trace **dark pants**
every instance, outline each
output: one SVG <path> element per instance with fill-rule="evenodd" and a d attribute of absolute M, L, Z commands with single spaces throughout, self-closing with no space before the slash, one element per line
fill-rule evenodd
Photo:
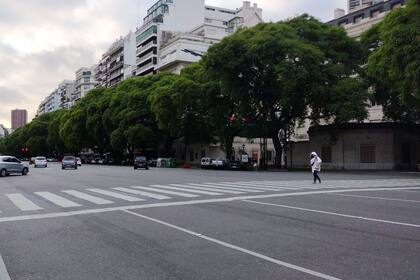
<path fill-rule="evenodd" d="M 318 174 L 320 172 L 316 170 L 313 172 L 314 179 L 314 183 L 316 183 L 316 180 L 318 180 L 320 184 L 321 182 L 321 180 Z"/>

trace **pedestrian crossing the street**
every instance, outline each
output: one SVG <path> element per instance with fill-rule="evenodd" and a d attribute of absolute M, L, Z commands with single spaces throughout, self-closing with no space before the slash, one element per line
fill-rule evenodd
<path fill-rule="evenodd" d="M 123 203 L 152 203 L 164 200 L 187 199 L 196 199 L 214 197 L 224 197 L 278 193 L 282 193 L 304 191 L 312 191 L 328 189 L 343 189 L 401 187 L 411 187 L 420 186 L 420 179 L 376 179 L 374 180 L 333 180 L 324 182 L 321 184 L 313 184 L 309 181 L 270 181 L 266 180 L 254 181 L 216 182 L 207 182 L 175 183 L 154 185 L 113 187 L 105 188 L 92 187 L 83 189 L 71 190 L 43 191 L 38 191 L 31 193 L 12 193 L 4 194 L 5 199 L 0 200 L 0 215 L 4 214 L 3 203 L 7 203 L 9 209 L 13 209 L 24 212 L 36 212 L 52 210 L 57 208 L 70 209 L 78 209 L 82 207 L 89 207 L 113 205 L 117 205 Z"/>

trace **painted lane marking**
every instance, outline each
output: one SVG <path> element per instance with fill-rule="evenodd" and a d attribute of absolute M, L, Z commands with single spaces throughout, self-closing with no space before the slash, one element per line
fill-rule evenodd
<path fill-rule="evenodd" d="M 241 183 L 230 183 L 233 184 L 239 184 L 247 186 L 265 187 L 267 187 L 273 189 L 281 190 L 282 189 L 291 190 L 302 189 L 302 187 L 295 187 L 287 185 L 288 186 L 272 184 L 267 184 L 248 182 L 245 182 Z"/>
<path fill-rule="evenodd" d="M 204 183 L 206 184 L 202 184 L 202 185 L 213 188 L 219 189 L 223 189 L 234 190 L 239 191 L 244 193 L 249 192 L 255 193 L 259 193 L 263 192 L 261 190 L 257 190 L 245 188 L 241 188 L 236 186 L 237 187 L 228 186 L 224 186 L 216 185 L 212 183 Z"/>
<path fill-rule="evenodd" d="M 162 187 L 166 187 L 164 188 L 176 190 L 189 192 L 201 194 L 214 196 L 223 195 L 223 193 L 211 191 L 197 190 L 191 189 L 184 185 L 180 184 L 172 184 L 170 185 L 175 187 L 165 186 L 160 186 Z"/>
<path fill-rule="evenodd" d="M 257 204 L 261 205 L 277 207 L 290 209 L 303 211 L 317 213 L 330 215 L 348 218 L 355 219 L 363 220 L 382 223 L 397 225 L 411 227 L 420 228 L 420 225 L 400 222 L 371 218 L 367 217 L 357 216 L 339 213 L 320 210 L 311 209 L 292 206 L 288 205 L 276 204 L 262 202 L 250 200 L 242 200 L 245 202 Z"/>
<path fill-rule="evenodd" d="M 43 208 L 37 205 L 23 195 L 19 193 L 15 193 L 11 194 L 6 194 L 6 195 L 11 202 L 18 208 L 22 211 L 32 211 L 43 210 Z"/>
<path fill-rule="evenodd" d="M 90 195 L 79 191 L 73 190 L 63 190 L 62 192 L 73 196 L 77 198 L 91 202 L 91 203 L 99 205 L 110 204 L 115 203 L 112 201 L 108 200 Z"/>
<path fill-rule="evenodd" d="M 65 198 L 49 192 L 36 192 L 34 193 L 40 196 L 54 204 L 61 207 L 66 208 L 74 207 L 78 207 L 83 206 L 79 204 Z"/>
<path fill-rule="evenodd" d="M 161 186 L 159 185 L 154 185 L 150 187 L 138 187 L 138 189 L 142 189 L 144 190 L 156 192 L 168 194 L 184 197 L 191 198 L 199 197 L 199 195 L 183 193 L 181 192 L 177 192 L 168 190 L 158 189 Z"/>
<path fill-rule="evenodd" d="M 10 276 L 8 272 L 5 264 L 3 259 L 1 255 L 0 256 L 0 280 L 11 280 Z"/>
<path fill-rule="evenodd" d="M 92 188 L 94 189 L 88 189 L 89 191 L 104 195 L 116 198 L 127 201 L 132 202 L 144 201 L 145 200 L 137 197 L 135 197 L 126 195 L 111 191 L 99 189 Z"/>
<path fill-rule="evenodd" d="M 231 202 L 245 200 L 259 199 L 294 196 L 316 195 L 330 193 L 338 193 L 357 192 L 364 191 L 368 192 L 377 191 L 414 190 L 420 190 L 420 187 L 398 187 L 394 188 L 356 189 L 334 190 L 314 191 L 272 194 L 268 194 L 241 196 L 222 198 L 218 198 L 197 200 L 181 201 L 175 202 L 157 203 L 137 205 L 120 206 L 103 208 L 98 208 L 60 212 L 41 214 L 36 214 L 4 217 L 0 217 L 0 223 L 14 222 L 30 220 L 50 219 L 54 218 L 78 216 L 79 215 L 84 215 L 113 212 L 124 210 L 131 210 L 142 209 L 177 206 L 196 205 L 203 204 L 227 202 Z"/>
<path fill-rule="evenodd" d="M 331 195 L 347 197 L 361 198 L 372 199 L 382 200 L 395 201 L 403 202 L 416 203 L 420 203 L 420 201 L 418 200 L 414 200 L 400 199 L 388 198 L 384 197 L 370 196 L 354 195 L 336 194 L 329 194 Z"/>
<path fill-rule="evenodd" d="M 161 200 L 171 199 L 171 197 L 163 195 L 157 194 L 155 194 L 148 192 L 137 190 L 132 189 L 123 187 L 115 187 L 117 188 L 112 188 L 118 191 L 124 192 L 132 194 L 139 195 L 152 198 L 154 199 Z M 136 188 L 138 187 L 134 186 L 130 188 Z"/>
<path fill-rule="evenodd" d="M 267 188 L 258 187 L 254 187 L 243 185 L 237 185 L 229 183 L 212 183 L 212 185 L 215 185 L 225 187 L 234 187 L 241 190 L 249 190 L 253 192 L 266 192 L 267 190 Z"/>
<path fill-rule="evenodd" d="M 216 191 L 224 193 L 236 194 L 240 194 L 244 192 L 230 190 L 224 189 L 217 189 L 209 187 L 204 187 L 204 185 L 200 184 L 187 184 L 189 185 L 185 187 L 196 189 L 210 191 Z"/>
<path fill-rule="evenodd" d="M 136 216 L 149 221 L 162 225 L 187 234 L 222 246 L 233 250 L 241 252 L 277 265 L 282 266 L 294 270 L 317 277 L 322 279 L 333 280 L 341 280 L 335 277 L 312 270 L 279 260 L 238 246 L 210 237 L 206 235 L 195 232 L 188 229 L 177 226 L 173 224 L 168 223 L 164 221 L 156 219 L 133 212 L 128 210 L 124 210 L 125 213 Z"/>

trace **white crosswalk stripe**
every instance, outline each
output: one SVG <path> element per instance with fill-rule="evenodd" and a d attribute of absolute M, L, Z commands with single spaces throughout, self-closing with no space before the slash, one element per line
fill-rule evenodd
<path fill-rule="evenodd" d="M 137 187 L 135 188 L 140 189 L 148 191 L 162 193 L 169 194 L 177 196 L 192 198 L 196 197 L 200 197 L 199 195 L 191 194 L 186 193 L 178 192 L 167 190 L 157 189 L 161 186 L 159 185 L 153 185 L 150 187 Z"/>
<path fill-rule="evenodd" d="M 43 210 L 43 208 L 37 205 L 23 195 L 19 193 L 15 193 L 11 194 L 6 194 L 6 195 L 11 202 L 18 208 L 22 211 L 32 211 Z"/>
<path fill-rule="evenodd" d="M 186 191 L 187 193 L 189 192 L 201 194 L 215 196 L 219 195 L 223 195 L 223 193 L 211 191 L 197 190 L 191 189 L 185 188 L 185 185 L 179 184 L 171 184 L 171 186 L 160 186 L 163 188 L 179 191 Z M 175 187 L 172 187 L 173 186 Z"/>
<path fill-rule="evenodd" d="M 277 191 L 292 189 L 294 189 L 295 188 L 286 187 L 282 187 L 271 185 L 258 183 L 240 182 L 231 182 L 228 184 L 231 184 L 241 186 L 247 186 L 255 188 L 265 189 Z"/>
<path fill-rule="evenodd" d="M 188 184 L 187 184 L 189 188 L 192 188 L 202 190 L 214 191 L 226 193 L 235 194 L 240 194 L 244 193 L 244 192 L 232 190 L 226 189 L 217 189 L 207 186 L 203 184 L 200 184 L 190 183 Z"/>
<path fill-rule="evenodd" d="M 145 200 L 137 197 L 130 196 L 123 194 L 111 191 L 99 189 L 94 188 L 92 189 L 88 189 L 89 191 L 108 196 L 131 202 L 134 202 L 143 201 Z"/>
<path fill-rule="evenodd" d="M 139 195 L 152 198 L 154 199 L 161 200 L 171 199 L 171 197 L 159 194 L 156 194 L 148 192 L 137 190 L 132 189 L 123 187 L 115 187 L 117 188 L 112 188 L 119 191 L 137 195 Z M 137 188 L 136 186 L 132 186 L 131 188 Z"/>
<path fill-rule="evenodd" d="M 246 187 L 247 188 L 242 188 L 238 186 L 225 186 L 217 185 L 214 183 L 204 183 L 203 185 L 213 188 L 220 189 L 224 190 L 225 189 L 238 191 L 244 193 L 250 192 L 251 193 L 259 193 L 263 192 L 261 190 L 257 190 Z"/>
<path fill-rule="evenodd" d="M 71 195 L 77 198 L 91 202 L 91 203 L 99 205 L 110 204 L 115 203 L 112 201 L 108 200 L 90 195 L 79 191 L 73 190 L 64 190 L 63 192 L 67 194 Z"/>
<path fill-rule="evenodd" d="M 35 194 L 36 194 L 47 200 L 56 205 L 65 208 L 76 207 L 80 207 L 83 206 L 79 204 L 72 201 L 68 199 L 55 194 L 50 192 L 35 192 Z"/>
<path fill-rule="evenodd" d="M 248 190 L 253 190 L 253 192 L 265 192 L 273 189 L 271 189 L 267 187 L 249 186 L 236 184 L 228 183 L 212 183 L 212 184 L 220 186 L 236 187 L 236 188 L 244 190 L 244 189 L 250 191 Z"/>

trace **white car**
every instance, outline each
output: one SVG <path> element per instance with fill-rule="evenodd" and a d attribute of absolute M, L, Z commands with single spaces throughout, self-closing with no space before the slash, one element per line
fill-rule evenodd
<path fill-rule="evenodd" d="M 46 168 L 48 165 L 47 159 L 44 157 L 39 156 L 34 159 L 34 168 L 41 167 L 42 167 Z"/>

